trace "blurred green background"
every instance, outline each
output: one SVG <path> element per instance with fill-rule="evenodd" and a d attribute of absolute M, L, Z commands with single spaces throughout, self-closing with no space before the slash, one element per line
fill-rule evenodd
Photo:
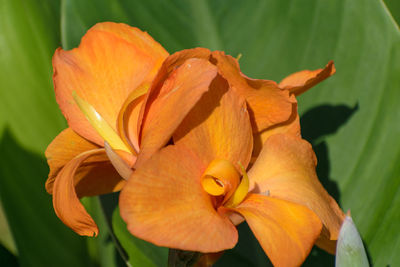
<path fill-rule="evenodd" d="M 171 53 L 186 48 L 201 46 L 225 51 L 234 56 L 242 54 L 240 62 L 243 72 L 253 78 L 280 80 L 287 75 L 298 70 L 320 68 L 333 58 L 338 73 L 299 98 L 303 137 L 313 144 L 319 161 L 318 174 L 323 184 L 346 212 L 349 208 L 365 244 L 370 261 L 375 266 L 400 266 L 400 136 L 400 32 L 395 20 L 400 21 L 400 2 L 396 0 L 379 1 L 375 0 L 258 0 L 169 0 L 0 0 L 0 202 L 0 266 L 124 266 L 125 261 L 134 266 L 164 266 L 167 250 L 153 246 L 129 236 L 115 206 L 116 195 L 83 200 L 99 225 L 101 233 L 98 238 L 80 238 L 60 222 L 54 213 L 50 196 L 43 190 L 48 171 L 43 152 L 47 145 L 67 125 L 55 101 L 52 85 L 51 56 L 58 46 L 69 49 L 78 45 L 85 31 L 97 22 L 106 21 L 124 22 L 147 31 Z M 216 266 L 266 266 L 269 262 L 246 225 L 241 225 L 238 245 L 222 257 Z M 334 266 L 334 257 L 314 248 L 304 266 Z"/>

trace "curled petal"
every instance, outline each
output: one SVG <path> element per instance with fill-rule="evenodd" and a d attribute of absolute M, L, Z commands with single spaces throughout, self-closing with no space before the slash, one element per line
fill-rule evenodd
<path fill-rule="evenodd" d="M 235 191 L 225 204 L 224 206 L 229 207 L 235 207 L 243 201 L 248 194 L 249 188 L 249 179 L 244 167 L 242 166 L 241 165 L 243 177 L 240 182 L 240 183 Z"/>
<path fill-rule="evenodd" d="M 156 73 L 164 58 L 168 55 L 166 51 L 146 33 L 126 25 L 108 22 L 97 24 L 88 31 L 82 39 L 79 47 L 68 51 L 57 49 L 53 57 L 53 63 L 54 73 L 53 78 L 55 89 L 56 99 L 71 128 L 83 137 L 101 146 L 103 145 L 103 140 L 87 120 L 73 99 L 72 92 L 74 91 L 85 101 L 93 107 L 116 132 L 118 112 L 128 95 L 143 82 L 150 82 Z"/>
<path fill-rule="evenodd" d="M 296 103 L 296 99 L 292 96 L 289 95 L 289 91 L 280 89 L 274 81 L 250 79 L 241 73 L 237 60 L 230 56 L 224 54 L 224 52 L 218 51 L 213 51 L 211 61 L 216 61 L 215 63 L 218 68 L 220 74 L 228 81 L 229 85 L 245 98 L 249 107 L 249 111 L 252 122 L 253 132 L 260 132 L 267 128 L 280 123 L 287 121 L 290 117 L 292 113 L 292 104 Z"/>
<path fill-rule="evenodd" d="M 63 167 L 71 160 L 75 157 L 83 152 L 99 148 L 100 147 L 88 141 L 77 134 L 70 128 L 67 128 L 60 133 L 51 143 L 46 149 L 45 154 L 50 170 L 46 184 L 46 191 L 52 195 L 54 182 L 56 177 Z"/>
<path fill-rule="evenodd" d="M 210 90 L 204 94 L 199 101 L 188 114 L 174 134 L 173 138 L 176 143 L 180 143 L 191 150 L 200 157 L 204 165 L 208 166 L 213 159 L 223 159 L 228 161 L 235 165 L 236 169 L 240 171 L 239 162 L 247 167 L 251 156 L 252 146 L 252 131 L 249 116 L 244 98 L 234 91 L 230 89 L 227 83 L 221 76 L 217 76 L 210 86 Z"/>
<path fill-rule="evenodd" d="M 143 125 L 140 138 L 140 148 L 141 152 L 138 156 L 136 167 L 144 162 L 156 151 L 166 144 L 170 139 L 175 130 L 187 114 L 202 96 L 204 92 L 208 91 L 210 84 L 215 77 L 217 73 L 216 67 L 211 64 L 206 60 L 193 58 L 188 60 L 175 70 L 171 74 L 164 82 L 157 95 L 152 101 L 147 100 L 148 109 L 146 115 L 143 119 Z"/>
<path fill-rule="evenodd" d="M 312 211 L 305 207 L 288 201 L 259 195 L 251 194 L 237 208 L 233 209 L 244 216 L 249 226 L 258 240 L 274 266 L 300 266 L 308 255 L 315 241 L 319 235 L 322 227 L 321 221 Z"/>
<path fill-rule="evenodd" d="M 108 193 L 120 190 L 124 183 L 120 177 L 109 162 L 105 153 L 104 149 L 96 149 L 84 152 L 74 158 L 66 164 L 58 174 L 55 180 L 53 188 L 53 203 L 54 209 L 58 217 L 69 227 L 77 233 L 81 235 L 93 236 L 98 234 L 98 228 L 79 200 L 80 197 L 89 196 Z"/>
<path fill-rule="evenodd" d="M 119 135 L 124 143 L 129 147 L 133 149 L 133 153 L 136 157 L 139 151 L 138 128 L 137 129 L 138 123 L 139 112 L 144 99 L 150 85 L 149 83 L 144 83 L 137 88 L 133 91 L 131 93 L 124 102 L 119 112 L 118 117 L 118 131 Z"/>
<path fill-rule="evenodd" d="M 276 134 L 268 138 L 257 160 L 249 172 L 251 188 L 254 192 L 259 193 L 269 191 L 271 197 L 283 199 L 306 206 L 313 211 L 322 220 L 324 227 L 321 238 L 329 240 L 337 240 L 341 223 L 344 218 L 344 214 L 335 201 L 326 191 L 318 180 L 315 170 L 316 162 L 316 158 L 314 153 L 310 144 L 301 138 L 285 134 Z"/>
<path fill-rule="evenodd" d="M 336 70 L 333 61 L 331 61 L 322 69 L 318 69 L 313 71 L 307 70 L 300 71 L 292 74 L 283 79 L 279 84 L 280 87 L 288 90 L 293 93 L 297 96 L 303 93 L 312 87 L 316 85 L 334 74 L 335 74 Z"/>
<path fill-rule="evenodd" d="M 228 194 L 229 195 L 233 193 L 239 183 L 240 178 L 239 174 L 236 169 L 232 163 L 226 160 L 213 160 L 209 165 L 203 174 L 201 180 L 202 186 L 205 191 L 211 195 L 216 196 L 224 195 Z"/>
<path fill-rule="evenodd" d="M 121 216 L 127 224 L 128 230 L 135 236 L 158 245 L 178 249 L 203 252 L 216 252 L 231 248 L 236 244 L 238 236 L 235 228 L 226 216 L 217 212 L 214 208 L 210 196 L 201 188 L 200 179 L 206 167 L 195 155 L 182 146 L 173 145 L 162 149 L 155 154 L 135 171 L 120 194 L 120 210 Z"/>

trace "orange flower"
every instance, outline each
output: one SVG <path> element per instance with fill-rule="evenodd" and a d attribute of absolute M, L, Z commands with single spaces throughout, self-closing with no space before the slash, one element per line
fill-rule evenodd
<path fill-rule="evenodd" d="M 217 74 L 217 68 L 206 60 L 193 58 L 185 61 L 177 68 L 168 71 L 168 77 L 162 78 L 162 83 L 158 82 L 163 75 L 165 68 L 163 63 L 168 53 L 146 33 L 126 25 L 107 22 L 98 24 L 89 30 L 83 38 L 79 47 L 70 51 L 57 50 L 53 58 L 54 73 L 53 77 L 57 101 L 70 127 L 58 135 L 48 147 L 46 154 L 50 168 L 50 173 L 46 185 L 47 191 L 53 195 L 53 203 L 56 214 L 64 223 L 80 235 L 97 235 L 98 227 L 79 201 L 80 197 L 102 194 L 120 190 L 126 182 L 121 177 L 128 179 L 137 156 L 141 151 L 140 136 L 147 137 L 146 141 L 156 146 L 155 151 L 166 144 L 175 129 L 209 86 Z M 152 102 L 152 96 L 146 93 L 151 85 L 151 93 L 159 90 L 159 95 L 151 110 L 145 110 L 143 103 Z M 184 103 L 178 106 L 169 104 L 177 101 Z M 147 135 L 146 129 L 154 129 Z M 147 151 L 146 156 L 152 155 Z"/>
<path fill-rule="evenodd" d="M 168 53 L 146 33 L 123 24 L 109 23 L 100 23 L 91 28 L 84 36 L 79 47 L 68 51 L 57 49 L 53 58 L 54 75 L 53 76 L 56 99 L 70 127 L 59 134 L 47 148 L 46 155 L 50 169 L 49 177 L 46 183 L 46 190 L 53 195 L 53 201 L 55 212 L 62 221 L 80 235 L 97 235 L 98 231 L 97 226 L 85 210 L 78 198 L 85 196 L 90 196 L 112 192 L 120 190 L 125 182 L 115 170 L 107 157 L 104 147 L 105 140 L 131 165 L 134 163 L 138 147 L 135 129 L 139 110 L 149 83 L 151 82 Z M 89 120 L 97 115 L 97 121 Z"/>
<path fill-rule="evenodd" d="M 274 264 L 280 266 L 294 266 L 302 263 L 318 237 L 327 244 L 336 239 L 342 218 L 342 213 L 336 203 L 321 186 L 315 174 L 315 156 L 310 145 L 291 131 L 297 125 L 290 119 L 293 115 L 294 97 L 271 81 L 251 80 L 242 75 L 233 59 L 218 52 L 211 53 L 205 49 L 195 49 L 178 53 L 167 58 L 158 77 L 168 77 L 168 71 L 189 58 L 206 59 L 218 67 L 218 74 L 208 89 L 172 134 L 172 144 L 164 148 L 146 140 L 156 128 L 147 129 L 145 124 L 141 131 L 141 152 L 136 163 L 136 169 L 123 189 L 120 198 L 120 212 L 132 234 L 157 245 L 186 250 L 210 253 L 232 248 L 236 244 L 238 236 L 235 226 L 238 216 L 244 217 L 263 248 Z M 241 176 L 241 163 L 244 171 L 249 165 L 253 151 L 253 134 L 272 128 L 272 133 L 266 141 L 258 158 L 247 174 L 243 171 Z M 159 95 L 169 94 L 152 86 L 144 110 L 161 109 L 165 105 L 178 106 L 179 100 L 172 105 L 167 101 L 157 104 L 165 99 Z M 285 116 L 276 111 L 277 118 L 270 114 L 282 104 L 289 110 Z M 147 122 L 158 118 L 149 116 L 142 121 Z"/>
<path fill-rule="evenodd" d="M 134 166 L 142 170 L 154 153 L 158 153 L 172 138 L 178 148 L 178 136 L 184 137 L 193 130 L 187 125 L 198 119 L 192 128 L 210 118 L 205 115 L 219 105 L 217 98 L 209 98 L 216 94 L 225 97 L 221 90 L 229 91 L 230 100 L 238 98 L 230 105 L 236 105 L 238 101 L 249 108 L 250 116 L 246 118 L 250 135 L 243 127 L 242 134 L 235 128 L 231 132 L 235 137 L 231 140 L 248 141 L 240 144 L 236 141 L 220 149 L 219 133 L 207 136 L 213 147 L 213 152 L 202 150 L 202 144 L 191 143 L 189 151 L 214 154 L 216 148 L 221 158 L 233 153 L 247 167 L 252 153 L 254 160 L 261 150 L 261 143 L 274 133 L 283 132 L 300 135 L 296 101 L 293 94 L 300 93 L 332 74 L 334 70 L 332 63 L 323 70 L 303 72 L 290 76 L 279 85 L 272 81 L 252 80 L 242 74 L 236 60 L 217 51 L 213 52 L 200 48 L 182 51 L 168 57 L 168 53 L 147 34 L 123 24 L 101 23 L 91 28 L 83 38 L 79 47 L 70 51 L 57 50 L 53 58 L 54 73 L 53 77 L 57 101 L 70 127 L 59 134 L 45 152 L 51 170 L 45 187 L 53 196 L 54 209 L 59 218 L 68 226 L 81 235 L 97 235 L 98 227 L 79 201 L 80 197 L 97 195 L 120 190 L 126 183 L 121 177 L 128 179 Z M 220 117 L 227 116 L 225 107 L 211 125 L 218 122 Z M 239 182 L 237 177 L 233 182 L 230 194 L 234 194 L 235 183 Z M 193 117 L 195 111 L 200 104 L 203 110 Z M 326 229 L 329 238 L 331 229 Z"/>

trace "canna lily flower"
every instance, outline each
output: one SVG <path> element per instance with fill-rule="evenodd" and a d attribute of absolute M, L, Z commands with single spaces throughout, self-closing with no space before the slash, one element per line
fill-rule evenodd
<path fill-rule="evenodd" d="M 255 126 L 271 127 L 267 121 L 281 122 L 267 115 L 269 120 L 255 115 L 263 112 L 256 104 L 252 104 L 251 91 L 246 89 L 235 89 L 219 68 L 218 73 L 208 89 L 190 111 L 174 132 L 168 146 L 155 150 L 152 143 L 148 145 L 142 135 L 142 145 L 135 170 L 120 194 L 120 212 L 127 225 L 129 231 L 136 236 L 160 246 L 205 253 L 213 253 L 232 248 L 237 243 L 238 235 L 235 225 L 237 216 L 245 219 L 274 265 L 279 266 L 296 266 L 302 263 L 318 238 L 327 243 L 336 240 L 343 217 L 341 210 L 320 184 L 315 173 L 316 160 L 311 145 L 290 131 L 291 127 L 281 127 L 280 133 L 276 132 L 268 137 L 254 165 L 249 168 L 253 150 L 253 135 Z M 189 52 L 206 53 L 195 58 L 209 59 L 208 51 L 196 49 Z M 155 151 L 149 157 L 142 151 Z M 268 82 L 254 81 L 267 86 Z M 153 109 L 147 103 L 145 109 Z M 211 57 L 210 62 L 216 64 L 215 60 Z M 140 161 L 142 155 L 148 159 Z M 289 101 L 291 95 L 285 93 Z M 259 119 L 260 124 L 252 124 Z M 158 102 L 155 96 L 152 103 Z M 147 96 L 151 97 L 151 88 Z"/>
<path fill-rule="evenodd" d="M 58 135 L 49 146 L 46 151 L 50 171 L 46 186 L 46 190 L 53 195 L 53 204 L 56 214 L 64 223 L 78 234 L 90 236 L 97 235 L 98 227 L 80 202 L 78 198 L 119 191 L 125 184 L 125 179 L 129 178 L 138 155 L 141 151 L 140 136 L 146 137 L 146 142 L 161 147 L 165 145 L 175 129 L 209 86 L 217 74 L 216 67 L 204 60 L 189 59 L 172 70 L 168 69 L 168 77 L 163 76 L 166 70 L 164 62 L 169 54 L 146 33 L 127 25 L 106 22 L 97 24 L 86 33 L 78 48 L 66 52 L 59 47 L 53 58 L 54 73 L 53 77 L 57 102 L 68 123 L 69 127 Z M 153 94 L 158 89 L 163 97 L 154 102 L 152 110 L 146 110 L 143 102 L 150 103 L 152 96 L 147 93 L 150 87 Z M 178 106 L 162 104 L 166 102 L 175 104 L 178 99 L 184 104 Z M 146 129 L 152 129 L 149 136 Z M 162 95 L 167 90 L 169 95 Z M 146 156 L 152 155 L 147 151 Z"/>
<path fill-rule="evenodd" d="M 146 91 L 168 53 L 146 33 L 123 24 L 109 23 L 99 23 L 90 29 L 83 38 L 79 47 L 68 51 L 57 49 L 53 58 L 54 75 L 53 76 L 56 98 L 62 112 L 67 120 L 69 127 L 60 133 L 52 142 L 46 151 L 50 171 L 46 185 L 46 190 L 53 195 L 53 203 L 56 214 L 64 223 L 80 235 L 97 235 L 98 229 L 95 223 L 79 201 L 81 197 L 108 193 L 120 190 L 125 182 L 114 168 L 106 154 L 104 147 L 105 141 L 125 160 L 127 165 L 133 165 L 138 149 L 136 128 L 138 113 Z"/>
<path fill-rule="evenodd" d="M 70 51 L 57 50 L 53 58 L 55 91 L 57 101 L 70 127 L 59 134 L 46 150 L 50 171 L 45 189 L 52 195 L 55 212 L 63 222 L 77 233 L 83 235 L 97 235 L 98 231 L 96 224 L 80 203 L 78 198 L 118 191 L 123 187 L 133 168 L 142 164 L 168 143 L 177 128 L 200 98 L 209 90 L 210 84 L 215 82 L 216 77 L 225 79 L 232 88 L 245 97 L 250 109 L 250 116 L 255 139 L 265 133 L 277 132 L 281 129 L 293 128 L 299 134 L 297 114 L 294 92 L 302 92 L 328 76 L 323 76 L 319 73 L 327 73 L 326 69 L 297 75 L 281 86 L 272 81 L 252 80 L 243 75 L 234 59 L 218 51 L 214 52 L 200 48 L 182 51 L 168 57 L 168 53 L 146 33 L 123 24 L 101 23 L 94 26 L 83 38 L 79 47 Z"/>

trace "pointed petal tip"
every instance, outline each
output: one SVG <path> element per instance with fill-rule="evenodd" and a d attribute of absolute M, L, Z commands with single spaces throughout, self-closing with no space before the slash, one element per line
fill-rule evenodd
<path fill-rule="evenodd" d="M 341 227 L 337 244 L 335 267 L 348 267 L 353 266 L 368 267 L 369 265 L 368 259 L 362 240 L 356 227 L 353 221 L 348 212 L 345 218 Z"/>
<path fill-rule="evenodd" d="M 330 60 L 325 67 L 320 69 L 314 70 L 305 70 L 296 72 L 291 74 L 285 78 L 279 83 L 279 87 L 289 90 L 292 93 L 297 96 L 305 92 L 331 76 L 336 73 L 336 68 L 335 68 L 333 60 Z"/>
<path fill-rule="evenodd" d="M 131 175 L 132 175 L 133 171 L 125 161 L 113 150 L 107 141 L 104 142 L 105 151 L 112 164 L 116 170 L 123 179 L 128 180 Z"/>

